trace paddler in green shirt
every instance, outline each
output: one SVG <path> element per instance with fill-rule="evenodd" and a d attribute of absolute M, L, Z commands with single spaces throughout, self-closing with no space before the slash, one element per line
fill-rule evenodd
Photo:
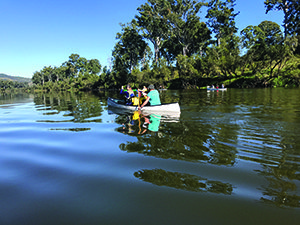
<path fill-rule="evenodd" d="M 161 105 L 160 96 L 159 98 L 159 93 L 155 88 L 153 84 L 151 84 L 151 86 L 150 84 L 148 88 L 149 90 L 149 94 L 148 92 L 145 102 L 138 108 L 140 109 L 142 108 L 149 102 L 151 106 L 156 105 Z"/>

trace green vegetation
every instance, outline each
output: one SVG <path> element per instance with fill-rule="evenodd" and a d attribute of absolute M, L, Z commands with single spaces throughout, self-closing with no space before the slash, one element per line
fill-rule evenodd
<path fill-rule="evenodd" d="M 31 79 L 27 78 L 12 76 L 4 74 L 0 74 L 0 93 L 8 93 L 22 91 L 28 92 L 30 89 L 30 87 Z"/>
<path fill-rule="evenodd" d="M 110 89 L 118 88 L 127 83 L 137 86 L 153 83 L 157 86 L 176 89 L 185 88 L 200 88 L 213 84 L 217 85 L 223 83 L 229 87 L 249 88 L 254 87 L 298 87 L 300 83 L 300 50 L 298 44 L 300 37 L 300 26 L 299 19 L 300 7 L 297 1 L 287 0 L 265 0 L 266 13 L 272 10 L 282 10 L 284 14 L 284 32 L 282 32 L 279 25 L 271 21 L 263 21 L 257 26 L 249 25 L 238 34 L 238 29 L 235 25 L 235 21 L 239 13 L 234 10 L 236 0 L 212 0 L 208 1 L 186 0 L 149 0 L 137 9 L 137 13 L 129 24 L 122 24 L 120 33 L 116 34 L 117 42 L 113 50 L 111 68 L 103 67 L 97 59 L 88 60 L 74 53 L 59 67 L 45 67 L 40 71 L 34 73 L 32 80 L 36 89 L 41 91 L 62 90 L 68 91 Z M 199 17 L 204 14 L 205 18 Z"/>
<path fill-rule="evenodd" d="M 99 60 L 95 59 L 88 60 L 82 57 L 77 54 L 72 54 L 69 58 L 69 60 L 65 62 L 59 67 L 45 67 L 40 71 L 34 73 L 32 80 L 38 90 L 50 91 L 51 90 L 57 91 L 64 90 L 62 91 L 85 90 L 89 90 L 94 88 L 98 83 L 100 78 L 99 75 L 101 70 L 101 66 Z"/>

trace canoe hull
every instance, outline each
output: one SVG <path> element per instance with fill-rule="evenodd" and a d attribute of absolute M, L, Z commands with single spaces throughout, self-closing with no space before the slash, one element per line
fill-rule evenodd
<path fill-rule="evenodd" d="M 145 106 L 140 110 L 144 113 L 150 114 L 154 113 L 162 115 L 180 115 L 180 107 L 178 103 L 177 102 L 175 103 L 163 104 L 155 106 Z M 138 110 L 138 106 L 130 106 L 122 104 L 122 100 L 111 98 L 109 97 L 107 101 L 107 103 L 109 107 L 113 107 L 119 109 L 123 111 L 133 112 Z"/>
<path fill-rule="evenodd" d="M 221 91 L 225 91 L 228 89 L 226 88 L 217 88 L 219 89 L 215 88 L 207 88 L 207 91 L 219 91 L 217 90 Z"/>

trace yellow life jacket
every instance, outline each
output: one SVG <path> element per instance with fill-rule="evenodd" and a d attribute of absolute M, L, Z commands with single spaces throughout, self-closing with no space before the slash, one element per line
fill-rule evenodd
<path fill-rule="evenodd" d="M 135 106 L 139 105 L 139 101 L 138 97 L 132 97 L 132 102 L 134 106 Z"/>

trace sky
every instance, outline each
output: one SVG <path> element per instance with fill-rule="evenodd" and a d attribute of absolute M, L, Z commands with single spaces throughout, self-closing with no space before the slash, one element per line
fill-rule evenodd
<path fill-rule="evenodd" d="M 137 8 L 148 1 L 146 0 L 39 0 L 0 0 L 0 72 L 8 75 L 26 77 L 31 78 L 36 71 L 40 71 L 43 67 L 48 66 L 59 67 L 63 62 L 68 61 L 69 57 L 72 53 L 77 54 L 87 59 L 98 59 L 103 67 L 109 65 L 109 60 L 116 42 L 116 34 L 121 31 L 120 23 L 128 23 L 138 14 Z M 265 15 L 264 0 L 236 0 L 235 12 L 240 12 L 236 19 L 236 25 L 240 31 L 249 25 L 256 25 L 265 20 L 269 20 L 282 25 L 283 17 L 283 12 L 272 11 Z"/>

